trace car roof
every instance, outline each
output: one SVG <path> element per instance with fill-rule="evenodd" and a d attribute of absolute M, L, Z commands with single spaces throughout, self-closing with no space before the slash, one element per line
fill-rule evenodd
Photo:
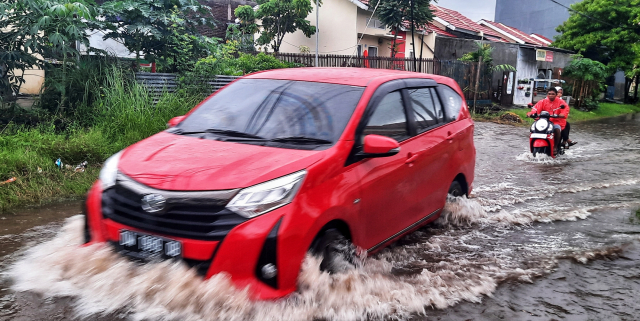
<path fill-rule="evenodd" d="M 273 79 L 286 80 L 305 81 L 329 83 L 364 87 L 374 80 L 386 80 L 416 78 L 432 79 L 440 83 L 447 84 L 454 81 L 449 78 L 435 75 L 413 72 L 383 69 L 359 68 L 348 67 L 324 68 L 306 67 L 308 68 L 293 68 L 279 69 L 260 72 L 255 73 L 245 76 L 245 78 L 256 79 Z"/>

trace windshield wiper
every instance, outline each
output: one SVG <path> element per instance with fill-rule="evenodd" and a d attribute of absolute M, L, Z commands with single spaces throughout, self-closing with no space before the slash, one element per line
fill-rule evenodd
<path fill-rule="evenodd" d="M 185 135 L 186 134 L 191 134 L 210 133 L 229 137 L 246 138 L 263 140 L 267 140 L 260 136 L 248 133 L 233 130 L 229 130 L 217 129 L 212 128 L 201 131 L 184 131 L 180 130 L 176 133 Z"/>
<path fill-rule="evenodd" d="M 286 143 L 301 144 L 333 144 L 333 142 L 328 140 L 316 138 L 300 136 L 293 136 L 289 137 L 283 137 L 275 138 L 268 141 L 273 142 Z"/>

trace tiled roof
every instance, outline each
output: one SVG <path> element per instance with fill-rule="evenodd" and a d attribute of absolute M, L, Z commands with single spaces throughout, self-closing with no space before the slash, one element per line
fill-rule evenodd
<path fill-rule="evenodd" d="M 527 34 L 516 28 L 507 26 L 503 24 L 490 21 L 483 20 L 483 22 L 489 24 L 498 29 L 510 35 L 523 41 L 527 44 L 542 46 L 546 46 L 546 44 L 539 40 Z"/>
<path fill-rule="evenodd" d="M 534 34 L 536 33 L 532 34 L 547 41 L 550 43 L 554 43 L 552 42 L 554 41 L 546 37 L 539 34 Z"/>
<path fill-rule="evenodd" d="M 435 16 L 443 20 L 457 28 L 459 28 L 477 32 L 481 32 L 485 35 L 493 36 L 499 38 L 503 37 L 499 33 L 489 28 L 482 26 L 463 15 L 456 11 L 449 9 L 444 8 L 436 5 L 432 5 L 431 8 L 434 12 Z"/>
<path fill-rule="evenodd" d="M 438 35 L 449 37 L 456 38 L 456 36 L 442 29 L 441 29 L 434 25 L 430 23 L 426 26 L 425 30 L 429 32 L 434 32 Z"/>

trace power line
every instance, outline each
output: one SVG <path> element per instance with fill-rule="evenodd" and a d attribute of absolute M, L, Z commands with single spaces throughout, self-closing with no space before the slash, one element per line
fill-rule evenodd
<path fill-rule="evenodd" d="M 567 10 L 578 14 L 588 18 L 596 21 L 616 28 L 620 28 L 630 30 L 635 30 L 635 29 L 619 25 L 619 26 L 614 25 L 608 22 L 598 19 L 586 14 L 571 8 L 555 0 L 549 0 L 552 2 L 567 9 Z"/>

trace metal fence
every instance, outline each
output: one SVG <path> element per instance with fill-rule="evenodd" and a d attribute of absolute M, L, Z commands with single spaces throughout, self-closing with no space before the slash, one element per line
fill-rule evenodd
<path fill-rule="evenodd" d="M 474 97 L 478 64 L 459 61 L 455 60 L 417 59 L 415 66 L 413 58 L 363 57 L 343 55 L 319 55 L 318 60 L 319 67 L 351 67 L 400 70 L 418 72 L 444 76 L 454 79 L 463 90 L 466 100 L 472 101 Z M 137 81 L 147 86 L 149 92 L 153 94 L 157 100 L 163 92 L 174 92 L 178 86 L 177 75 L 169 73 L 157 73 L 139 72 L 135 74 Z M 481 64 L 477 100 L 482 101 L 490 100 L 492 96 L 491 87 L 491 73 L 487 72 L 484 64 Z M 278 53 L 274 56 L 283 61 L 297 63 L 309 67 L 315 66 L 315 54 Z M 214 92 L 239 77 L 231 76 L 217 75 L 213 80 L 208 82 Z"/>
<path fill-rule="evenodd" d="M 136 72 L 135 75 L 136 81 L 146 86 L 147 90 L 156 100 L 165 92 L 175 92 L 178 86 L 177 74 L 167 73 Z M 213 93 L 238 78 L 240 78 L 237 76 L 216 75 L 214 79 L 206 82 L 210 85 Z"/>
<path fill-rule="evenodd" d="M 477 73 L 478 64 L 454 60 L 420 59 L 416 59 L 416 64 L 412 58 L 370 57 L 342 55 L 318 55 L 318 67 L 351 67 L 400 70 L 424 73 L 445 76 L 454 79 L 463 90 L 466 99 L 470 101 L 474 99 L 476 73 Z M 274 56 L 283 61 L 301 64 L 308 67 L 315 66 L 315 54 L 287 53 L 278 53 Z M 480 77 L 480 81 L 478 87 L 478 100 L 490 100 L 491 94 L 491 74 L 487 72 L 485 66 L 481 64 Z"/>

